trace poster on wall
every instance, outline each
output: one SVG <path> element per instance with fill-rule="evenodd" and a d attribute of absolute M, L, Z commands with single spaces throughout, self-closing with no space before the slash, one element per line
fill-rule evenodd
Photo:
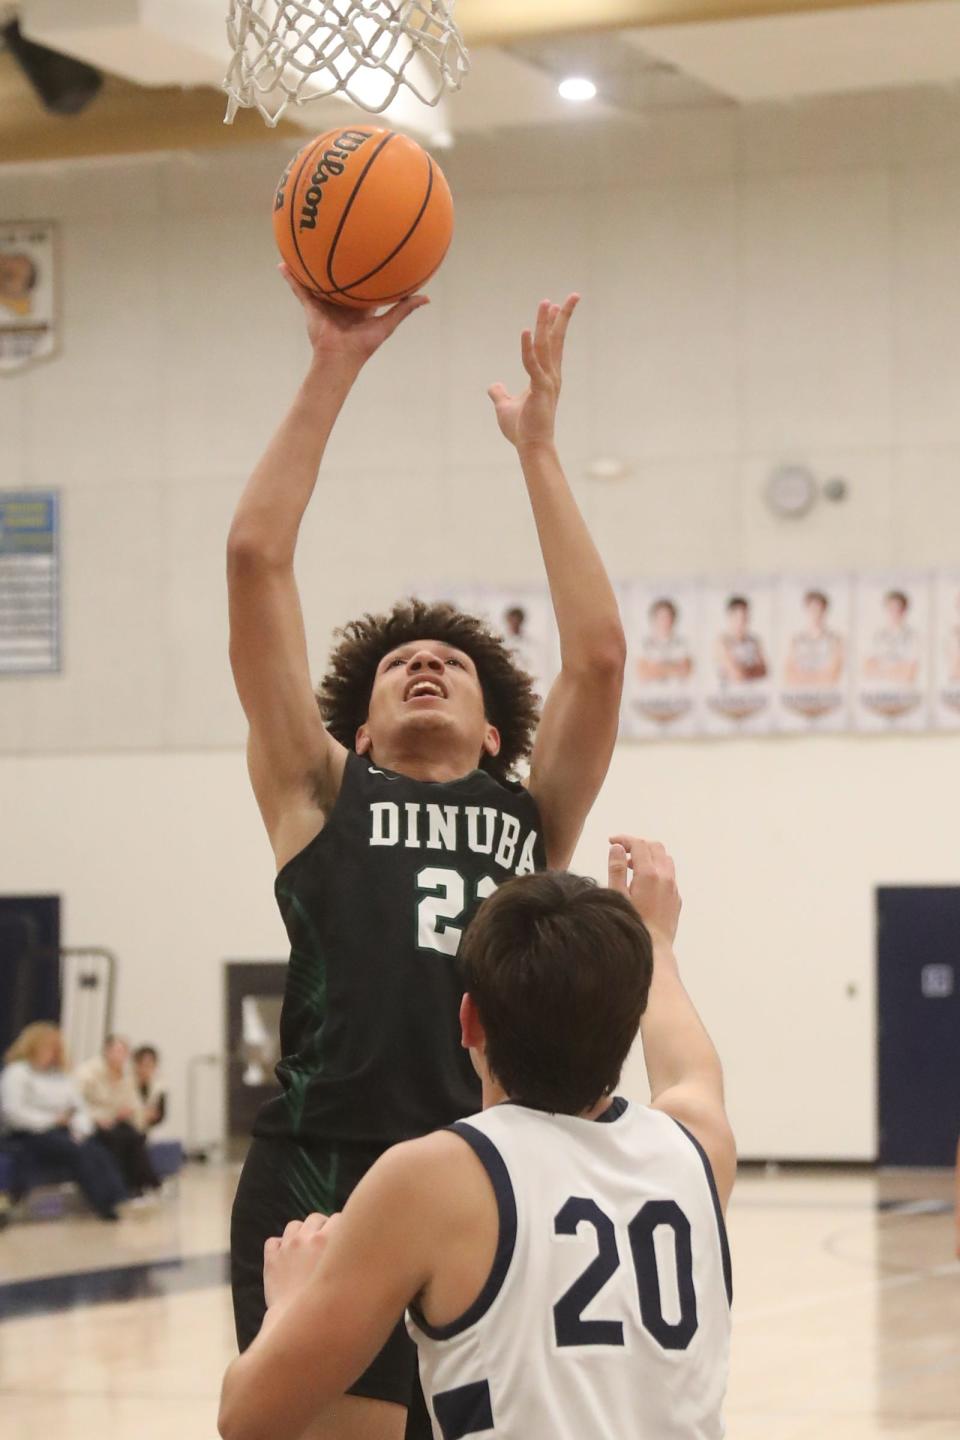
<path fill-rule="evenodd" d="M 806 579 L 794 577 L 781 579 L 777 595 L 777 623 L 776 704 L 778 728 L 788 732 L 837 732 L 846 729 L 849 717 L 850 647 L 853 611 L 853 586 L 848 577 Z"/>
<path fill-rule="evenodd" d="M 856 594 L 855 722 L 858 729 L 871 732 L 916 731 L 925 729 L 928 721 L 929 651 L 931 612 L 931 586 L 928 577 L 906 576 L 860 577 Z"/>
<path fill-rule="evenodd" d="M 774 587 L 769 583 L 745 580 L 726 585 L 711 584 L 704 588 L 702 599 L 702 651 L 701 666 L 704 701 L 704 728 L 709 735 L 766 734 L 773 726 Z"/>
<path fill-rule="evenodd" d="M 651 585 L 639 582 L 624 586 L 619 599 L 629 648 L 621 717 L 621 732 L 624 738 L 649 739 L 695 735 L 699 727 L 699 684 L 698 665 L 699 633 L 699 592 L 694 582 L 665 582 Z"/>
<path fill-rule="evenodd" d="M 56 492 L 30 491 L 22 492 L 0 492 L 0 675 L 56 673 L 60 667 L 59 619 L 60 603 L 58 524 L 58 498 Z"/>
<path fill-rule="evenodd" d="M 14 373 L 33 363 L 49 358 L 57 351 L 59 344 L 59 329 L 57 313 L 56 254 L 56 226 L 49 222 L 22 222 L 5 224 L 0 221 L 0 373 Z"/>
<path fill-rule="evenodd" d="M 503 636 L 506 645 L 518 665 L 533 678 L 535 691 L 544 700 L 559 670 L 559 643 L 550 598 L 545 588 L 521 587 L 509 588 L 489 587 L 478 592 L 478 613 L 482 614 L 495 632 Z"/>
<path fill-rule="evenodd" d="M 960 571 L 938 574 L 934 584 L 932 713 L 937 728 L 952 730 L 960 729 Z"/>

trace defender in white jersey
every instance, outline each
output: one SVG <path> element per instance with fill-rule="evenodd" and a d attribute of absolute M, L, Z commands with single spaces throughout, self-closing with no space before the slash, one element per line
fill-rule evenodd
<path fill-rule="evenodd" d="M 266 1321 L 259 1338 L 226 1372 L 219 1426 L 225 1440 L 297 1440 L 308 1422 L 352 1385 L 405 1308 L 437 1440 L 719 1440 L 727 1373 L 732 1285 L 723 1215 L 735 1174 L 735 1148 L 724 1110 L 720 1061 L 679 979 L 672 946 L 680 908 L 672 864 L 662 847 L 620 836 L 611 846 L 609 890 L 566 874 L 529 875 L 508 882 L 480 908 L 461 945 L 467 990 L 461 1014 L 463 1033 L 483 1083 L 484 1112 L 443 1132 L 396 1147 L 376 1163 L 351 1196 L 342 1215 L 297 1221 L 265 1250 Z M 653 1099 L 647 1108 L 612 1094 L 639 1024 Z"/>

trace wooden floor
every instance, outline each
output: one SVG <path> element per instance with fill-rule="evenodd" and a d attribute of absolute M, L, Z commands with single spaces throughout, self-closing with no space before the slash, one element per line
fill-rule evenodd
<path fill-rule="evenodd" d="M 734 1358 L 727 1412 L 729 1440 L 957 1440 L 960 1435 L 960 1264 L 953 1260 L 950 1176 L 936 1171 L 890 1174 L 746 1173 L 739 1182 L 730 1218 L 735 1284 Z M 13 1224 L 0 1239 L 0 1428 L 6 1440 L 212 1440 L 219 1377 L 234 1345 L 228 1292 L 223 1282 L 228 1213 L 236 1171 L 195 1167 L 186 1173 L 178 1194 L 154 1211 L 130 1217 L 111 1227 L 79 1218 Z"/>

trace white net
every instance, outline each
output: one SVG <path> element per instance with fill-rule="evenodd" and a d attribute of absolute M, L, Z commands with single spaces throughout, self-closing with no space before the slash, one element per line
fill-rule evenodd
<path fill-rule="evenodd" d="M 275 125 L 288 105 L 341 93 L 365 110 L 378 114 L 388 107 L 404 86 L 426 105 L 436 106 L 445 91 L 458 89 L 469 67 L 468 55 L 452 15 L 454 0 L 301 0 L 230 0 L 227 21 L 228 40 L 234 54 L 223 85 L 228 97 L 226 120 L 232 122 L 238 108 L 258 108 L 269 125 Z"/>

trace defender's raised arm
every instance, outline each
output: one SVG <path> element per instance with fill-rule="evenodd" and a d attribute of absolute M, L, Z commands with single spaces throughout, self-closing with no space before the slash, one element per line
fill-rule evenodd
<path fill-rule="evenodd" d="M 522 362 L 529 382 L 525 392 L 512 397 L 501 383 L 489 390 L 502 433 L 517 449 L 533 512 L 560 636 L 561 671 L 546 700 L 531 762 L 530 790 L 540 809 L 550 868 L 563 869 L 568 865 L 583 824 L 606 775 L 616 739 L 626 653 L 626 645 L 615 594 L 565 476 L 555 444 L 555 420 L 561 385 L 563 352 L 568 325 L 580 298 L 572 293 L 561 307 L 546 301 L 539 306 L 535 331 L 524 330 L 521 341 Z"/>
<path fill-rule="evenodd" d="M 736 1168 L 735 1141 L 725 1112 L 722 1065 L 717 1051 L 681 981 L 673 946 L 681 909 L 674 864 L 662 845 L 623 835 L 612 837 L 609 861 L 609 886 L 628 896 L 644 920 L 653 941 L 654 969 L 647 1005 L 640 1028 L 653 1108 L 661 1109 L 688 1128 L 701 1143 L 711 1162 L 721 1202 L 725 1208 L 733 1187 Z"/>

